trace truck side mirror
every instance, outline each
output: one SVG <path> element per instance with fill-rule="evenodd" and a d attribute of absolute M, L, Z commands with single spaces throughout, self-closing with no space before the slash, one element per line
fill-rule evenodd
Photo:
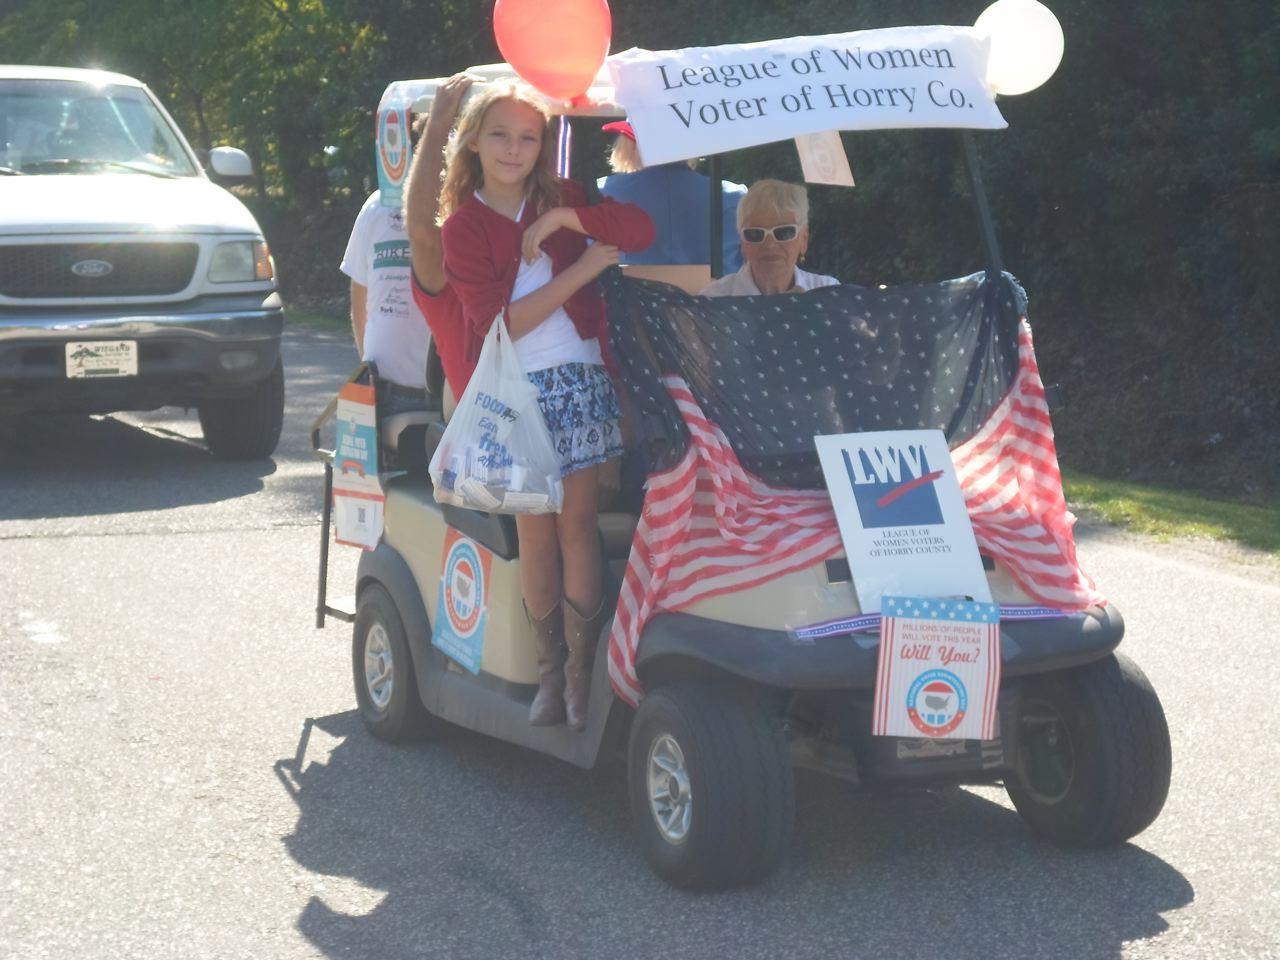
<path fill-rule="evenodd" d="M 218 146 L 209 151 L 208 165 L 211 172 L 219 178 L 230 180 L 241 180 L 250 178 L 253 174 L 252 162 L 245 152 L 236 148 L 224 146 Z"/>

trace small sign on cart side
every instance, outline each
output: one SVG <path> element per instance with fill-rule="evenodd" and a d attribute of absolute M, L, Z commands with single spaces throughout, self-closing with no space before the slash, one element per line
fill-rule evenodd
<path fill-rule="evenodd" d="M 442 562 L 442 573 L 438 594 L 432 644 L 461 666 L 474 674 L 479 672 L 482 661 L 488 606 L 492 554 L 484 547 L 449 527 L 444 544 Z"/>
<path fill-rule="evenodd" d="M 379 478 L 375 391 L 371 385 L 348 383 L 341 389 L 336 409 L 336 434 L 334 458 L 333 504 L 336 542 L 369 550 L 376 548 L 383 532 L 385 497 Z"/>

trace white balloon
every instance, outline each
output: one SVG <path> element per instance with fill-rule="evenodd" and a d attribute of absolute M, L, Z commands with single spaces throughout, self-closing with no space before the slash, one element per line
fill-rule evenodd
<path fill-rule="evenodd" d="M 1025 93 L 1038 87 L 1048 80 L 1057 69 L 1064 51 L 1064 38 L 1062 28 L 1054 14 L 1037 0 L 996 0 L 977 19 L 974 28 L 990 36 L 991 46 L 986 77 L 987 84 L 997 94 L 1009 96 Z"/>

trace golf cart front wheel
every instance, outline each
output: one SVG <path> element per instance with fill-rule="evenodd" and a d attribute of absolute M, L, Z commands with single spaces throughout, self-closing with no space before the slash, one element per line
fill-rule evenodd
<path fill-rule="evenodd" d="M 646 856 L 654 871 L 674 886 L 693 888 L 724 888 L 754 883 L 776 870 L 788 845 L 794 819 L 794 784 L 787 744 L 778 717 L 766 708 L 751 703 L 748 695 L 703 684 L 678 684 L 652 690 L 641 703 L 632 724 L 628 755 L 628 776 L 633 820 Z"/>
<path fill-rule="evenodd" d="M 374 736 L 389 742 L 403 742 L 415 739 L 424 732 L 429 718 L 420 700 L 405 629 L 392 597 L 380 584 L 372 583 L 362 589 L 359 596 L 353 633 L 352 656 L 353 679 L 360 713 L 366 727 Z"/>
<path fill-rule="evenodd" d="M 1114 654 L 1085 666 L 1031 678 L 1024 683 L 1015 770 L 1006 778 L 1006 790 L 1019 813 L 1036 832 L 1059 844 L 1082 847 L 1102 847 L 1122 843 L 1146 829 L 1158 817 L 1166 799 L 1171 777 L 1171 747 L 1166 719 L 1157 695 L 1141 670 L 1129 658 Z"/>

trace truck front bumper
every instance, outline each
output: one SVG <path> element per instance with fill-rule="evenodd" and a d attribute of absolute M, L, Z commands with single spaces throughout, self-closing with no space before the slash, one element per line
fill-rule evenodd
<path fill-rule="evenodd" d="M 167 405 L 196 406 L 202 401 L 241 395 L 268 375 L 278 360 L 284 312 L 278 293 L 203 297 L 181 304 L 168 304 L 154 308 L 108 307 L 80 310 L 0 309 L 0 413 L 53 412 L 102 413 L 123 410 L 145 410 Z M 67 378 L 65 346 L 69 342 L 131 340 L 139 347 L 137 376 L 102 378 Z"/>

